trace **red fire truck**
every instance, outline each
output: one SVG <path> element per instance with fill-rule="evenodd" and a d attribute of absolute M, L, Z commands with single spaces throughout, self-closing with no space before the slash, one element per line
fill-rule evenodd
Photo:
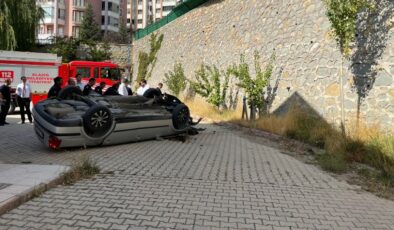
<path fill-rule="evenodd" d="M 102 81 L 106 82 L 107 87 L 111 86 L 112 84 L 121 80 L 121 71 L 118 65 L 113 63 L 110 61 L 101 62 L 81 61 L 73 61 L 69 63 L 62 63 L 61 58 L 54 54 L 42 53 L 21 52 L 9 51 L 0 51 L 0 85 L 4 84 L 5 78 L 10 78 L 12 82 L 11 86 L 13 94 L 13 98 L 9 112 L 12 113 L 17 106 L 15 94 L 15 88 L 21 81 L 21 76 L 26 76 L 32 90 L 32 103 L 34 104 L 39 101 L 46 99 L 47 93 L 54 82 L 53 79 L 58 76 L 63 77 L 63 86 L 67 85 L 68 80 L 73 77 L 74 81 L 77 74 L 82 74 L 82 81 L 85 85 L 90 77 L 95 77 L 98 85 Z"/>

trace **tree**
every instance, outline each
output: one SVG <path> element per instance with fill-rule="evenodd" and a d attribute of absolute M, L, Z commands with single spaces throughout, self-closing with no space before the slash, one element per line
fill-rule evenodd
<path fill-rule="evenodd" d="M 125 20 L 123 19 L 122 18 L 120 22 L 119 33 L 119 41 L 120 43 L 124 43 L 125 44 L 130 42 L 130 37 L 127 29 L 127 25 Z"/>
<path fill-rule="evenodd" d="M 52 47 L 49 51 L 62 57 L 62 61 L 65 62 L 69 62 L 75 60 L 76 60 L 77 54 L 77 50 L 80 44 L 79 40 L 76 39 L 71 37 L 68 38 L 58 37 L 53 41 L 55 41 Z"/>
<path fill-rule="evenodd" d="M 181 63 L 176 63 L 174 66 L 174 72 L 170 71 L 167 73 L 165 75 L 164 83 L 165 83 L 171 92 L 172 93 L 177 96 L 179 96 L 179 93 L 183 91 L 186 87 L 186 78 L 184 72 L 184 70 Z"/>
<path fill-rule="evenodd" d="M 327 8 L 327 15 L 332 27 L 337 42 L 339 47 L 342 54 L 347 58 L 350 53 L 350 47 L 351 43 L 355 40 L 356 29 L 357 17 L 359 12 L 364 9 L 371 9 L 374 7 L 366 0 L 324 0 L 326 4 Z"/>
<path fill-rule="evenodd" d="M 38 7 L 35 0 L 0 0 L 0 46 L 2 49 L 13 50 L 30 50 L 35 44 L 36 34 L 36 30 L 40 21 L 44 16 L 44 12 L 42 8 Z"/>
<path fill-rule="evenodd" d="M 88 55 L 89 57 L 88 59 L 92 61 L 101 61 L 110 60 L 111 58 L 110 46 L 109 45 L 107 42 L 105 42 L 100 45 L 96 43 L 93 43 L 89 44 L 89 51 Z"/>
<path fill-rule="evenodd" d="M 207 102 L 219 108 L 221 106 L 226 107 L 225 104 L 226 94 L 228 87 L 230 74 L 224 74 L 225 78 L 223 83 L 221 83 L 221 74 L 219 69 L 215 66 L 211 67 L 206 65 L 201 65 L 199 69 L 195 73 L 195 77 L 196 81 L 189 80 L 190 85 L 193 91 L 194 91 L 201 96 L 207 98 Z"/>
<path fill-rule="evenodd" d="M 357 17 L 359 12 L 364 9 L 370 9 L 375 8 L 369 2 L 368 0 L 324 0 L 326 4 L 327 8 L 327 15 L 330 22 L 338 45 L 342 54 L 339 81 L 341 86 L 340 99 L 341 97 L 341 124 L 343 133 L 345 133 L 345 120 L 344 101 L 344 97 L 343 68 L 343 57 L 349 58 L 351 49 L 351 45 L 355 40 Z M 357 121 L 359 116 L 359 110 L 357 113 Z"/>
<path fill-rule="evenodd" d="M 15 35 L 10 19 L 10 12 L 7 5 L 5 1 L 1 1 L 0 4 L 0 49 L 3 50 L 14 50 L 16 46 L 16 40 Z"/>
<path fill-rule="evenodd" d="M 150 50 L 149 54 L 145 52 L 141 51 L 139 53 L 139 63 L 138 70 L 137 81 L 139 81 L 143 79 L 149 79 L 155 66 L 157 59 L 157 54 L 161 47 L 161 46 L 164 36 L 163 34 L 159 35 L 154 33 L 152 33 L 150 39 Z"/>
<path fill-rule="evenodd" d="M 251 115 L 251 119 L 254 119 L 255 111 L 256 108 L 258 108 L 262 114 L 262 108 L 264 104 L 264 98 L 263 91 L 268 85 L 274 69 L 275 54 L 272 55 L 270 60 L 265 70 L 262 70 L 260 63 L 260 56 L 258 52 L 255 52 L 254 57 L 254 64 L 256 76 L 255 75 L 254 79 L 250 73 L 249 66 L 245 61 L 244 55 L 241 55 L 240 61 L 240 65 L 234 65 L 228 69 L 228 73 L 236 77 L 241 82 L 237 85 L 244 89 L 247 95 L 249 106 L 250 104 L 252 112 Z"/>
<path fill-rule="evenodd" d="M 89 3 L 84 14 L 80 31 L 80 38 L 81 40 L 86 41 L 90 40 L 97 41 L 101 39 L 101 31 L 98 24 L 97 23 L 94 19 L 94 15 L 92 5 L 90 4 Z"/>

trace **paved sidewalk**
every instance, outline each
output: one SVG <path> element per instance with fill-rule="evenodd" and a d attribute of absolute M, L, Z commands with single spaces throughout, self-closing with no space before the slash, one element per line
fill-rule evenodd
<path fill-rule="evenodd" d="M 0 133 L 0 162 L 13 163 L 28 161 L 34 164 L 68 164 L 72 158 L 86 153 L 96 160 L 103 172 L 93 179 L 81 181 L 73 186 L 55 188 L 0 217 L 0 229 L 151 229 L 164 228 L 177 229 L 307 229 L 394 229 L 394 202 L 378 198 L 372 195 L 358 190 L 358 188 L 339 181 L 314 166 L 305 164 L 287 155 L 281 154 L 279 150 L 250 140 L 239 132 L 222 127 L 206 125 L 207 130 L 184 143 L 169 140 L 144 142 L 82 150 L 75 149 L 62 152 L 52 152 L 44 147 L 36 139 L 31 126 L 13 125 L 7 127 L 9 134 Z M 26 134 L 22 139 L 20 133 Z"/>
<path fill-rule="evenodd" d="M 4 164 L 0 164 L 0 213 L 5 212 L 11 205 L 11 207 L 23 201 L 29 192 L 52 183 L 54 181 L 68 168 L 66 166 L 52 165 L 26 165 Z"/>

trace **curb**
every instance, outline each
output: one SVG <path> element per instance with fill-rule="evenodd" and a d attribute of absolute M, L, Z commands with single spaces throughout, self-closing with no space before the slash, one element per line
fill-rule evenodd
<path fill-rule="evenodd" d="M 11 210 L 16 208 L 22 204 L 40 195 L 46 191 L 57 186 L 62 183 L 63 183 L 64 179 L 64 175 L 59 175 L 59 176 L 53 179 L 46 183 L 41 183 L 26 191 L 16 195 L 0 203 L 0 215 L 2 215 L 10 211 Z"/>

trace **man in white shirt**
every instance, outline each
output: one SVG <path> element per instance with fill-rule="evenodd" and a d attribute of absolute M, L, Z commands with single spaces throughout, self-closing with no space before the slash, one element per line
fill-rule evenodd
<path fill-rule="evenodd" d="M 82 91 L 83 91 L 85 86 L 82 82 L 82 78 L 81 74 L 77 74 L 76 77 L 76 82 L 77 80 L 76 86 L 78 86 L 81 90 Z"/>
<path fill-rule="evenodd" d="M 21 79 L 22 83 L 18 84 L 17 89 L 16 87 L 17 101 L 20 108 L 21 120 L 21 124 L 25 124 L 25 113 L 27 114 L 29 122 L 32 123 L 32 117 L 30 109 L 31 95 L 31 90 L 30 85 L 27 81 L 26 77 L 22 75 Z"/>
<path fill-rule="evenodd" d="M 125 78 L 120 85 L 118 89 L 118 93 L 123 96 L 129 96 L 129 93 L 127 88 L 129 83 L 129 82 L 127 78 Z"/>
<path fill-rule="evenodd" d="M 149 89 L 149 85 L 148 85 L 146 80 L 144 78 L 142 81 L 141 79 L 140 86 L 137 90 L 137 95 L 139 96 L 143 96 L 145 92 L 145 91 Z"/>

